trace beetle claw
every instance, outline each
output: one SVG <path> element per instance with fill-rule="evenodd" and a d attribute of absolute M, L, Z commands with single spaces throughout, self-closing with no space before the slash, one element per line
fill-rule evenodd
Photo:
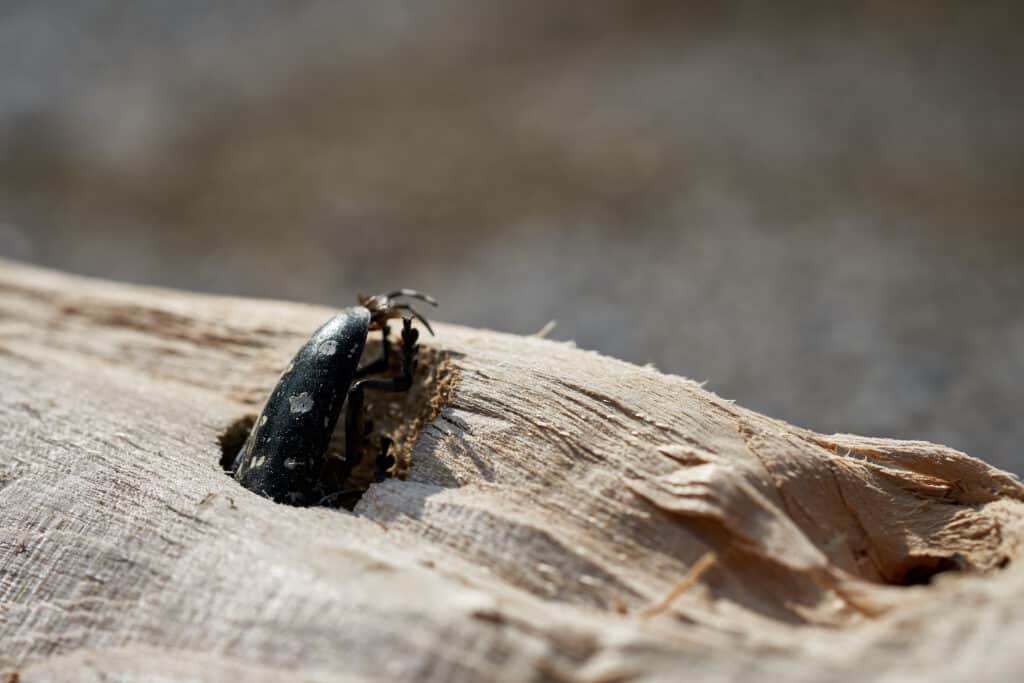
<path fill-rule="evenodd" d="M 419 332 L 416 328 L 412 327 L 412 317 L 406 315 L 403 319 L 402 341 L 404 345 L 408 347 L 414 346 L 419 337 Z"/>
<path fill-rule="evenodd" d="M 434 332 L 428 321 L 418 312 L 410 306 L 406 304 L 398 304 L 393 307 L 397 310 L 403 310 L 408 311 L 411 316 L 418 320 L 433 336 Z"/>

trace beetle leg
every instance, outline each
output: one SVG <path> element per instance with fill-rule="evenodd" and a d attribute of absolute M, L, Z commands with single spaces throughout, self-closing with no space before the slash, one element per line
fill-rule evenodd
<path fill-rule="evenodd" d="M 356 370 L 353 377 L 358 378 L 373 374 L 377 374 L 386 371 L 390 365 L 390 357 L 391 345 L 389 340 L 390 330 L 389 326 L 385 325 L 382 328 L 382 356 L 376 360 Z"/>
<path fill-rule="evenodd" d="M 361 379 L 355 382 L 349 390 L 347 397 L 345 424 L 345 452 L 344 479 L 350 475 L 352 470 L 361 460 L 361 449 L 364 438 L 360 425 L 363 411 L 364 393 L 367 389 L 379 391 L 396 392 L 407 391 L 411 386 L 416 363 L 418 332 L 411 324 L 412 318 L 404 318 L 402 334 L 402 373 L 397 377 Z"/>

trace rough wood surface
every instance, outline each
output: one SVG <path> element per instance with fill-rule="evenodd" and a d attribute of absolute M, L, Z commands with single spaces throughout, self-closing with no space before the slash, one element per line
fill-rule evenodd
<path fill-rule="evenodd" d="M 746 410 L 689 381 L 546 340 L 440 325 L 413 404 L 393 409 L 436 415 L 402 443 L 409 476 L 371 487 L 354 512 L 277 506 L 242 489 L 220 469 L 220 438 L 239 420 L 254 412 L 297 346 L 331 313 L 328 309 L 276 302 L 218 298 L 93 281 L 2 262 L 0 280 L 0 669 L 28 681 L 72 680 L 253 681 L 291 680 L 570 681 L 680 680 L 735 681 L 784 676 L 788 680 L 1014 680 L 1024 665 L 1024 570 L 1020 563 L 1024 486 L 1015 478 L 946 446 L 814 433 Z M 929 585 L 899 586 L 934 575 Z"/>

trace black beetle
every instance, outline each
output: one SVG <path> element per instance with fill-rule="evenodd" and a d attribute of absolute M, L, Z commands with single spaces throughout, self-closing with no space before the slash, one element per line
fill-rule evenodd
<path fill-rule="evenodd" d="M 418 331 L 411 325 L 413 316 L 433 334 L 430 324 L 408 304 L 395 302 L 399 296 L 414 297 L 436 306 L 434 298 L 413 290 L 402 289 L 383 295 L 359 297 L 360 305 L 343 310 L 320 327 L 297 353 L 269 396 L 246 442 L 234 460 L 234 478 L 248 489 L 277 502 L 301 506 L 321 503 L 334 497 L 355 493 L 350 491 L 325 491 L 323 476 L 326 452 L 343 406 L 347 404 L 345 427 L 345 464 L 336 481 L 343 483 L 359 460 L 364 436 L 361 418 L 364 390 L 401 392 L 410 389 L 418 348 Z M 390 351 L 388 319 L 403 317 L 401 374 L 395 377 L 359 379 L 388 369 Z M 358 367 L 370 330 L 383 330 L 383 356 L 375 362 Z M 389 441 L 385 440 L 376 464 L 377 478 L 382 480 L 395 460 L 386 454 Z"/>

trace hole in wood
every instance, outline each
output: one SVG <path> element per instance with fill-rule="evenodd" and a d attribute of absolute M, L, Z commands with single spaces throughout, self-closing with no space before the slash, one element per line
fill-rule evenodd
<path fill-rule="evenodd" d="M 955 554 L 949 557 L 936 557 L 932 556 L 910 557 L 899 573 L 892 580 L 893 585 L 908 586 L 929 585 L 935 576 L 942 573 L 965 571 L 967 562 L 960 556 Z"/>
<path fill-rule="evenodd" d="M 229 476 L 233 474 L 234 461 L 252 429 L 256 418 L 255 414 L 248 414 L 234 421 L 228 427 L 218 438 L 221 449 L 220 466 Z"/>
<path fill-rule="evenodd" d="M 413 446 L 423 426 L 437 416 L 450 395 L 455 378 L 445 353 L 422 346 L 412 386 L 408 391 L 400 393 L 366 393 L 364 405 L 364 423 L 366 434 L 356 467 L 345 467 L 345 444 L 344 409 L 325 454 L 319 477 L 323 496 L 315 505 L 353 509 L 370 486 L 379 482 L 378 457 L 383 451 L 387 441 L 387 454 L 395 460 L 386 473 L 386 479 L 405 479 L 411 466 Z M 230 476 L 234 476 L 235 461 L 253 428 L 257 415 L 247 414 L 233 421 L 219 437 L 221 449 L 220 466 Z M 374 357 L 379 354 L 379 343 L 369 342 L 363 356 Z M 393 353 L 392 366 L 383 374 L 397 374 L 401 360 Z"/>

